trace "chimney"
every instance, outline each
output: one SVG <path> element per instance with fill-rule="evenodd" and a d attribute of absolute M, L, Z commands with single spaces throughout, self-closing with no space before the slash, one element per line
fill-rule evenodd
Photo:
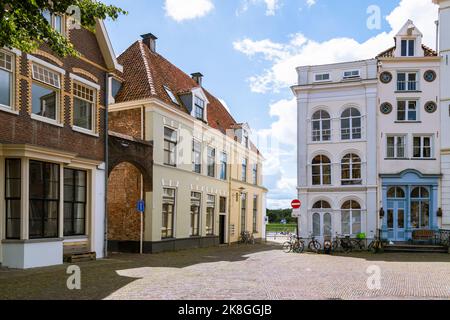
<path fill-rule="evenodd" d="M 191 74 L 192 78 L 198 85 L 202 86 L 202 82 L 203 76 L 200 72 L 195 73 Z"/>
<path fill-rule="evenodd" d="M 148 34 L 141 35 L 143 43 L 148 47 L 151 51 L 156 53 L 156 41 L 158 38 L 154 35 L 152 33 L 148 33 Z"/>

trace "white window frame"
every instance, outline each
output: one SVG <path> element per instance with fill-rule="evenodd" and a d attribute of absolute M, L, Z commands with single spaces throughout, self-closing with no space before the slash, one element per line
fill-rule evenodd
<path fill-rule="evenodd" d="M 311 185 L 316 187 L 323 186 L 329 186 L 333 185 L 333 164 L 331 160 L 328 156 L 323 154 L 319 154 L 319 155 L 314 156 L 311 162 Z M 325 185 L 324 180 L 324 176 L 325 178 L 324 171 L 324 166 L 330 166 L 330 183 Z M 313 171 L 314 167 L 319 167 L 320 171 L 319 175 L 320 177 L 320 184 L 314 184 L 314 179 L 315 175 L 313 175 Z M 318 164 L 314 164 L 313 162 L 314 160 L 317 156 L 321 156 L 322 157 L 322 161 Z M 325 157 L 331 162 L 327 163 L 323 163 L 323 157 Z"/>
<path fill-rule="evenodd" d="M 398 99 L 397 101 L 396 112 L 396 116 L 397 122 L 415 122 L 420 121 L 420 112 L 419 114 L 420 108 L 420 103 L 418 99 Z M 415 102 L 416 104 L 415 113 L 416 111 L 416 117 L 414 120 L 410 120 L 409 117 L 410 106 L 410 102 Z M 399 102 L 405 102 L 405 120 L 400 120 L 399 117 Z"/>
<path fill-rule="evenodd" d="M 420 75 L 418 71 L 397 71 L 397 75 L 396 90 L 398 92 L 413 92 L 420 91 Z M 409 90 L 409 85 L 411 81 L 409 81 L 409 76 L 412 74 L 414 74 L 416 78 L 415 83 L 415 90 Z M 404 84 L 405 90 L 401 90 L 399 87 L 399 82 L 400 84 L 399 77 L 400 74 L 405 74 L 405 79 Z"/>
<path fill-rule="evenodd" d="M 341 125 L 341 137 L 340 137 L 342 141 L 346 141 L 359 140 L 363 139 L 363 117 L 360 110 L 358 108 L 354 107 L 349 107 L 344 110 L 341 115 L 340 121 Z M 344 133 L 343 134 L 344 127 L 342 125 L 342 120 L 349 120 L 349 128 L 344 129 L 349 130 L 349 139 L 343 139 Z M 360 121 L 360 126 L 358 127 L 353 127 L 353 120 L 355 119 L 359 119 Z M 356 110 L 359 114 L 359 116 L 353 116 L 351 113 L 352 110 Z M 343 117 L 343 115 L 348 109 L 350 112 L 350 116 L 348 117 Z M 358 129 L 359 129 L 359 133 L 360 137 L 358 138 L 354 138 L 354 136 L 358 134 L 353 130 Z"/>
<path fill-rule="evenodd" d="M 51 124 L 62 127 L 61 120 L 61 96 L 63 88 L 61 86 L 61 78 L 65 76 L 65 71 L 41 60 L 28 55 L 29 60 L 33 62 L 31 67 L 32 69 L 32 80 L 31 87 L 35 83 L 42 87 L 51 89 L 56 91 L 55 106 L 56 110 L 55 115 L 55 119 L 53 119 L 35 114 L 32 111 L 31 116 L 32 120 L 33 119 Z M 58 82 L 58 86 L 45 82 L 35 76 L 33 65 L 34 65 L 56 74 L 59 76 Z M 32 89 L 30 93 L 32 100 Z M 59 72 L 62 70 L 64 72 Z"/>
<path fill-rule="evenodd" d="M 361 77 L 361 73 L 359 69 L 356 69 L 352 70 L 347 70 L 343 72 L 343 78 L 344 80 L 351 79 L 356 79 Z M 346 73 L 351 73 L 348 75 L 346 75 Z"/>
<path fill-rule="evenodd" d="M 216 148 L 212 146 L 208 146 L 207 149 L 207 171 L 206 173 L 208 177 L 210 177 L 215 178 L 217 173 L 216 172 L 216 166 L 217 154 L 217 150 Z M 210 172 L 209 172 L 211 165 L 213 170 L 213 175 L 210 175 Z M 213 155 L 213 157 L 210 157 L 210 151 Z"/>
<path fill-rule="evenodd" d="M 196 95 L 194 95 L 193 102 L 193 109 L 194 117 L 199 120 L 203 120 L 204 121 L 206 117 L 206 101 L 202 98 L 201 98 Z M 203 110 L 202 114 L 202 118 L 197 117 L 197 108 L 201 109 Z M 196 104 L 197 99 L 203 102 L 203 106 L 200 106 Z"/>
<path fill-rule="evenodd" d="M 47 11 L 50 16 L 50 20 L 49 22 L 52 28 L 56 31 L 63 35 L 67 34 L 66 33 L 66 24 L 65 15 L 63 15 L 52 13 L 48 10 L 43 10 L 46 11 Z M 61 19 L 61 29 L 59 32 L 56 28 L 56 17 L 60 17 Z M 44 13 L 45 12 L 41 13 L 44 14 Z M 45 17 L 44 18 L 47 20 Z"/>
<path fill-rule="evenodd" d="M 163 142 L 162 146 L 163 152 L 163 165 L 175 168 L 178 167 L 178 156 L 177 158 L 179 139 L 179 134 L 178 130 L 172 127 L 166 125 L 164 126 L 163 127 Z M 164 146 L 166 139 L 165 134 L 165 130 L 166 128 L 171 130 L 175 132 L 176 133 L 176 137 L 175 141 L 170 141 L 173 143 L 175 143 L 174 158 L 174 164 L 171 164 L 165 163 L 164 155 L 165 151 L 165 144 Z"/>
<path fill-rule="evenodd" d="M 202 163 L 202 159 L 203 149 L 202 151 L 203 146 L 202 145 L 202 141 L 198 140 L 194 138 L 192 141 L 192 170 L 194 173 L 201 174 L 202 172 L 203 167 Z M 200 164 L 199 162 L 200 168 L 200 172 L 197 172 L 195 166 L 197 165 L 195 157 L 196 152 L 195 148 L 195 144 L 199 144 L 200 146 L 199 154 Z"/>
<path fill-rule="evenodd" d="M 318 83 L 323 82 L 330 82 L 331 80 L 331 74 L 329 72 L 326 72 L 322 73 L 315 73 L 314 76 L 314 82 Z M 324 75 L 325 76 L 329 77 L 326 79 L 324 79 Z M 318 77 L 320 77 L 323 79 L 318 79 Z"/>
<path fill-rule="evenodd" d="M 416 55 L 416 39 L 410 38 L 402 38 L 400 41 L 400 53 L 401 57 L 415 57 Z M 405 41 L 406 41 L 406 55 L 402 55 L 402 42 Z M 413 55 L 409 55 L 410 43 L 410 41 L 413 41 Z"/>
<path fill-rule="evenodd" d="M 321 109 L 314 112 L 311 119 L 311 141 L 315 143 L 322 142 L 331 142 L 332 138 L 332 132 L 333 122 L 331 116 L 329 112 L 323 109 Z M 319 123 L 320 127 L 319 132 L 320 132 L 318 140 L 314 140 L 315 136 L 314 123 Z M 324 129 L 324 122 L 327 121 L 330 123 L 330 129 Z M 318 112 L 322 113 L 321 114 L 319 119 L 314 119 L 314 115 Z M 323 118 L 322 115 L 323 112 L 327 113 L 329 118 Z M 326 140 L 324 138 L 326 136 L 330 138 Z"/>
<path fill-rule="evenodd" d="M 79 99 L 87 102 L 92 103 L 92 111 L 91 109 L 92 115 L 92 125 L 91 123 L 92 128 L 91 130 L 73 125 L 72 128 L 75 131 L 88 134 L 94 135 L 96 131 L 96 127 L 97 119 L 96 120 L 98 106 L 97 105 L 97 98 L 99 87 L 98 88 L 98 89 L 85 84 L 81 81 L 77 81 L 79 80 L 77 78 L 73 83 L 74 86 L 77 85 L 84 87 L 89 90 L 93 90 L 93 101 L 90 101 L 84 98 L 75 95 L 75 91 L 73 86 L 73 98 L 75 99 Z M 75 108 L 74 103 L 72 103 L 72 108 Z"/>
<path fill-rule="evenodd" d="M 0 110 L 11 112 L 18 114 L 19 113 L 15 111 L 15 102 L 17 98 L 15 95 L 16 83 L 16 78 L 17 76 L 15 71 L 16 67 L 16 54 L 12 52 L 7 51 L 0 48 L 0 52 L 4 53 L 6 55 L 11 57 L 11 70 L 9 70 L 5 68 L 0 68 L 1 69 L 7 72 L 11 72 L 12 78 L 10 90 L 10 106 L 8 106 L 0 104 Z"/>
<path fill-rule="evenodd" d="M 407 135 L 397 134 L 395 135 L 387 135 L 386 138 L 386 158 L 389 159 L 403 159 L 407 158 L 408 153 L 407 142 Z M 398 142 L 398 138 L 402 138 L 403 140 L 404 155 L 405 156 L 401 157 L 398 155 L 398 149 L 399 145 Z M 394 156 L 392 157 L 389 156 L 389 146 L 388 139 L 393 137 L 394 141 Z"/>
<path fill-rule="evenodd" d="M 358 203 L 358 204 L 360 208 L 358 209 L 351 209 L 353 208 L 347 209 L 342 209 L 343 205 L 347 203 L 347 201 L 342 205 L 340 210 L 341 214 L 341 233 L 343 234 L 352 236 L 357 234 L 354 229 L 354 218 L 353 214 L 359 211 L 360 217 L 360 232 L 363 232 L 363 210 L 361 205 L 359 201 L 353 200 L 349 200 L 349 201 Z M 343 225 L 343 212 L 345 212 L 349 213 L 349 228 L 350 233 L 344 233 L 344 231 L 342 227 Z"/>
<path fill-rule="evenodd" d="M 358 154 L 354 153 L 347 153 L 341 160 L 341 184 L 344 185 L 361 185 L 362 183 L 362 176 L 363 170 L 362 165 L 363 165 L 361 157 Z M 342 177 L 344 169 L 343 171 L 344 166 L 348 166 L 349 170 L 349 179 L 345 179 Z M 360 173 L 360 177 L 355 177 L 355 173 L 357 165 L 359 165 Z M 350 155 L 349 162 L 344 164 L 343 160 Z M 356 156 L 359 160 L 359 162 L 354 162 L 354 161 L 353 157 Z"/>
<path fill-rule="evenodd" d="M 412 141 L 412 150 L 413 150 L 412 154 L 412 158 L 415 159 L 433 159 L 434 157 L 434 140 L 433 135 L 414 135 Z M 430 151 L 430 157 L 424 157 L 424 141 L 426 138 L 430 139 L 430 147 L 429 145 Z M 414 141 L 416 138 L 420 138 L 420 157 L 416 157 L 414 156 L 414 152 L 415 148 Z"/>

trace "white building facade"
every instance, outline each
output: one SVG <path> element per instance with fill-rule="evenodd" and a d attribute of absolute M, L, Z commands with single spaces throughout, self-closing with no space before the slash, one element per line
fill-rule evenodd
<path fill-rule="evenodd" d="M 369 119 L 376 119 L 377 91 L 377 60 L 366 60 L 356 62 L 297 68 L 299 84 L 292 88 L 298 100 L 298 188 L 299 198 L 303 202 L 300 221 L 300 235 L 305 238 L 313 235 L 320 240 L 340 234 L 356 235 L 364 233 L 371 238 L 376 231 L 377 184 L 376 151 L 376 122 Z"/>

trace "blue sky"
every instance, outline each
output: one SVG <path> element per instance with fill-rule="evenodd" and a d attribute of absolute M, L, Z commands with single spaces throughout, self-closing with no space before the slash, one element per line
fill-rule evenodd
<path fill-rule="evenodd" d="M 225 101 L 237 121 L 249 123 L 258 142 L 267 159 L 265 185 L 270 191 L 268 195 L 268 207 L 273 208 L 287 207 L 296 194 L 295 133 L 295 101 L 288 86 L 295 84 L 295 66 L 328 63 L 357 59 L 374 58 L 376 54 L 393 45 L 392 37 L 409 18 L 413 19 L 425 35 L 425 40 L 433 48 L 434 21 L 437 16 L 436 9 L 429 0 L 202 0 L 134 0 L 130 1 L 107 0 L 103 2 L 117 5 L 129 11 L 129 15 L 120 17 L 116 22 L 107 22 L 108 31 L 117 56 L 138 39 L 139 35 L 150 32 L 158 36 L 157 51 L 187 73 L 200 72 L 204 74 L 204 86 L 217 97 Z M 377 5 L 381 11 L 381 29 L 370 30 L 366 24 L 368 17 L 367 10 L 370 5 Z M 265 141 L 269 136 L 278 142 L 267 148 Z"/>

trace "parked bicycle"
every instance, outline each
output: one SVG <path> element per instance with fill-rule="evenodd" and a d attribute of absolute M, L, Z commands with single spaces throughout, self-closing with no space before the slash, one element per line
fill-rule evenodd
<path fill-rule="evenodd" d="M 332 245 L 333 251 L 337 251 L 340 248 L 345 252 L 347 253 L 352 251 L 354 246 L 353 247 L 352 238 L 351 240 L 349 236 L 341 236 L 336 233 L 336 235 L 335 240 L 334 240 Z"/>
<path fill-rule="evenodd" d="M 321 250 L 322 246 L 319 241 L 318 242 L 313 234 L 311 234 L 310 238 L 311 240 L 308 245 L 308 249 L 313 252 L 317 253 Z"/>
<path fill-rule="evenodd" d="M 304 245 L 304 240 L 296 235 L 291 235 L 290 240 L 284 243 L 282 247 L 283 252 L 288 253 L 292 252 L 297 253 L 301 253 L 304 251 L 305 243 Z"/>
<path fill-rule="evenodd" d="M 247 231 L 243 231 L 242 233 L 241 231 L 241 235 L 239 243 L 244 244 L 250 244 L 254 245 L 255 243 L 255 239 L 252 233 L 251 233 Z"/>
<path fill-rule="evenodd" d="M 380 231 L 378 231 L 376 236 L 375 237 L 374 241 L 371 242 L 368 247 L 368 251 L 373 253 L 377 253 L 382 251 L 384 247 L 386 241 L 382 240 Z"/>

